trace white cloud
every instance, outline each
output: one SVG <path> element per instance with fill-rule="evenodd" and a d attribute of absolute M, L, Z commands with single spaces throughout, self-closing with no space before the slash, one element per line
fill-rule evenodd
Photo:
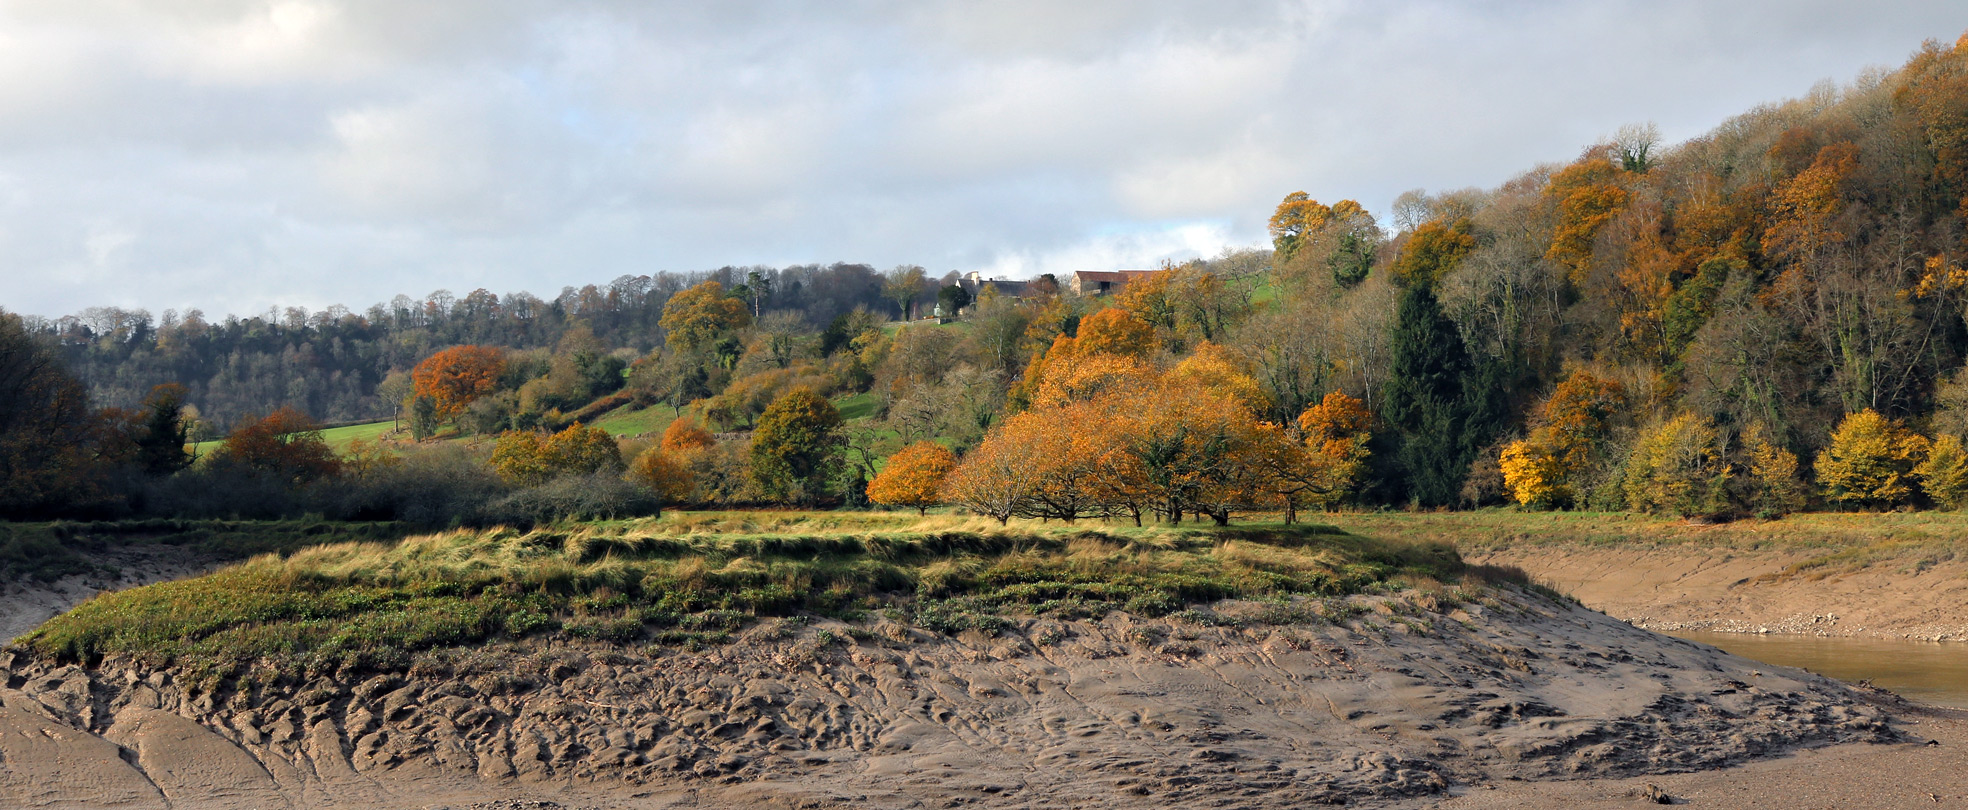
<path fill-rule="evenodd" d="M 1011 273 L 1145 266 L 1262 241 L 1269 211 L 1287 191 L 1360 200 L 1378 212 L 1402 189 L 1493 185 L 1538 162 L 1564 159 L 1624 122 L 1656 120 L 1670 139 L 1695 135 L 1749 106 L 1803 93 L 1820 77 L 1848 79 L 1868 64 L 1898 64 L 1926 37 L 1954 38 L 1963 22 L 1936 3 L 1656 2 L 1482 4 L 1300 0 L 921 3 L 890 0 L 808 5 L 770 1 L 634 4 L 595 0 L 0 0 L 0 275 L 0 307 L 54 315 L 101 303 L 256 313 L 270 304 L 362 306 L 400 292 L 530 289 L 542 293 L 627 272 L 837 260 Z"/>

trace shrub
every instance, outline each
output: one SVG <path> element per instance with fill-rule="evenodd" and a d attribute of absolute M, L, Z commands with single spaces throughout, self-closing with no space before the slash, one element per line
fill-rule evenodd
<path fill-rule="evenodd" d="M 694 497 L 696 486 L 695 477 L 688 465 L 679 457 L 679 453 L 658 447 L 652 447 L 639 455 L 631 466 L 628 474 L 630 479 L 649 488 L 667 504 L 678 504 L 690 501 Z"/>
<path fill-rule="evenodd" d="M 495 445 L 491 461 L 494 469 L 507 480 L 523 485 L 536 486 L 561 476 L 623 471 L 624 467 L 619 448 L 612 436 L 602 429 L 576 423 L 550 437 L 535 431 L 509 431 L 501 435 Z"/>
<path fill-rule="evenodd" d="M 591 474 L 563 476 L 537 486 L 520 490 L 487 504 L 476 517 L 475 522 L 481 525 L 511 525 L 522 526 L 571 520 L 612 520 L 633 517 L 654 516 L 660 513 L 661 500 L 650 490 L 606 471 Z"/>

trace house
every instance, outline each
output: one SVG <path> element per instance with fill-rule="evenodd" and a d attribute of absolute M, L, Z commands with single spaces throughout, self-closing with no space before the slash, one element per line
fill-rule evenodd
<path fill-rule="evenodd" d="M 1025 297 L 1031 282 L 1026 280 L 994 279 L 984 279 L 978 271 L 972 271 L 960 277 L 960 285 L 975 298 L 981 295 L 983 288 L 987 285 L 995 288 L 999 295 L 1015 299 Z"/>
<path fill-rule="evenodd" d="M 1076 271 L 1069 287 L 1077 294 L 1086 296 L 1118 293 L 1131 281 L 1163 271 L 1139 270 L 1125 270 L 1121 271 Z"/>

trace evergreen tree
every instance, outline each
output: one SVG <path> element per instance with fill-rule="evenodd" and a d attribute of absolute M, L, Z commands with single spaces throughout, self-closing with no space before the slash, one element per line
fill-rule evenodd
<path fill-rule="evenodd" d="M 1392 364 L 1381 416 L 1394 427 L 1391 471 L 1400 481 L 1384 481 L 1383 497 L 1411 498 L 1426 506 L 1454 504 L 1474 456 L 1503 420 L 1502 396 L 1509 374 L 1503 363 L 1492 360 L 1479 365 L 1472 360 L 1455 325 L 1444 315 L 1430 285 L 1418 282 L 1406 289 L 1398 308 L 1392 346 Z"/>
<path fill-rule="evenodd" d="M 176 383 L 168 383 L 154 387 L 144 403 L 144 430 L 135 438 L 138 462 L 147 474 L 155 476 L 168 476 L 191 465 L 194 457 L 187 450 L 189 428 L 184 419 L 186 388 Z"/>

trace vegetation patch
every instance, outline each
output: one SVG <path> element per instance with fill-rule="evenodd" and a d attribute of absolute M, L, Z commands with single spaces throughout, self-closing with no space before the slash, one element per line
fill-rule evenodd
<path fill-rule="evenodd" d="M 110 573 L 92 555 L 118 546 L 147 545 L 172 546 L 212 561 L 238 560 L 262 554 L 290 552 L 316 544 L 392 540 L 406 536 L 408 527 L 393 523 L 330 522 L 314 520 L 260 521 L 146 519 L 125 521 L 14 523 L 0 522 L 0 579 L 28 578 L 49 581 L 73 574 Z"/>
<path fill-rule="evenodd" d="M 937 632 L 997 631 L 1016 615 L 1098 616 L 1115 609 L 1162 616 L 1226 598 L 1270 600 L 1337 596 L 1457 580 L 1473 573 L 1447 544 L 1373 540 L 1316 526 L 1134 528 L 1073 526 L 868 513 L 675 513 L 667 518 L 423 535 L 397 543 L 347 542 L 263 555 L 211 575 L 97 596 L 21 640 L 42 655 L 84 662 L 118 655 L 219 680 L 258 671 L 286 673 L 406 668 L 417 652 L 507 638 L 557 635 L 622 643 L 709 643 L 767 616 L 827 615 L 852 620 L 877 610 Z"/>

